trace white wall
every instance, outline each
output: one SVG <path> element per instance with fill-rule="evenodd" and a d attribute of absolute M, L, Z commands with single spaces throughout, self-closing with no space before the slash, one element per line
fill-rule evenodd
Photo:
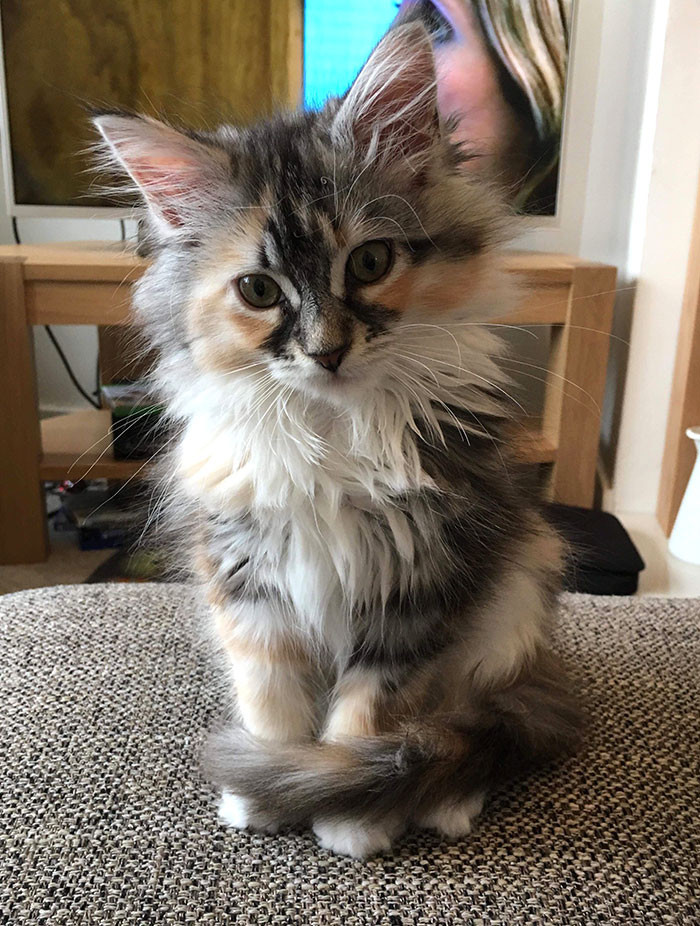
<path fill-rule="evenodd" d="M 658 89 L 658 99 L 645 209 L 640 205 L 633 218 L 638 222 L 645 211 L 641 234 L 632 236 L 631 259 L 638 262 L 639 285 L 632 318 L 631 341 L 615 473 L 614 506 L 619 511 L 654 511 L 656 507 L 675 356 L 700 168 L 700 109 L 697 102 L 700 85 L 700 5 L 697 0 L 670 0 Z"/>

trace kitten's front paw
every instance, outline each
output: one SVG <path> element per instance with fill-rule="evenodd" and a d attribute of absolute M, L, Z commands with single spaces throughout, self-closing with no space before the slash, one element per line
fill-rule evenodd
<path fill-rule="evenodd" d="M 393 839 L 401 829 L 401 823 L 384 821 L 376 823 L 370 823 L 347 819 L 324 819 L 315 821 L 313 829 L 321 847 L 336 853 L 362 859 L 380 852 L 389 850 Z"/>
<path fill-rule="evenodd" d="M 418 818 L 416 822 L 421 827 L 435 830 L 445 837 L 452 839 L 457 839 L 470 833 L 473 827 L 474 822 L 483 808 L 486 795 L 482 792 L 478 792 L 465 799 L 439 804 Z"/>
<path fill-rule="evenodd" d="M 230 827 L 238 829 L 246 829 L 249 825 L 249 818 L 247 802 L 244 799 L 233 793 L 228 791 L 223 791 L 218 807 L 218 817 L 221 822 Z"/>
<path fill-rule="evenodd" d="M 218 808 L 218 819 L 225 825 L 237 829 L 251 829 L 271 834 L 277 833 L 278 827 L 273 821 L 263 820 L 258 816 L 251 814 L 249 804 L 246 799 L 228 791 L 223 791 Z"/>

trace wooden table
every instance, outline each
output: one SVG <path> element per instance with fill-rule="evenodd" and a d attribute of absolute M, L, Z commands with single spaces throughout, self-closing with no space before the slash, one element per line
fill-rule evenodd
<path fill-rule="evenodd" d="M 3 404 L 0 420 L 0 564 L 34 562 L 47 558 L 48 544 L 42 481 L 84 477 L 125 479 L 137 474 L 143 464 L 115 460 L 110 449 L 108 411 L 87 410 L 39 421 L 31 326 L 47 324 L 129 325 L 130 321 L 130 289 L 149 264 L 119 244 L 85 244 L 0 246 L 0 383 Z M 544 489 L 550 498 L 566 504 L 589 506 L 593 503 L 600 428 L 600 408 L 604 388 L 616 274 L 615 268 L 558 255 L 514 253 L 505 256 L 506 268 L 522 277 L 527 288 L 518 309 L 499 321 L 516 325 L 543 324 L 552 326 L 543 418 L 523 425 L 520 442 L 522 459 L 548 467 Z"/>

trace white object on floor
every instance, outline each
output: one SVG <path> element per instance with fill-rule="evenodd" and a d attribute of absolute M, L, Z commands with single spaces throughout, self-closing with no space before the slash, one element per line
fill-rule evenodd
<path fill-rule="evenodd" d="M 696 461 L 682 500 L 669 542 L 669 550 L 674 557 L 689 563 L 700 564 L 700 426 L 687 429 L 686 433 L 689 438 L 694 440 L 697 453 Z"/>
<path fill-rule="evenodd" d="M 700 597 L 700 566 L 680 561 L 668 552 L 668 541 L 654 513 L 646 512 L 626 512 L 614 511 L 617 516 L 627 530 L 645 562 L 646 568 L 641 572 L 638 594 L 643 596 Z"/>

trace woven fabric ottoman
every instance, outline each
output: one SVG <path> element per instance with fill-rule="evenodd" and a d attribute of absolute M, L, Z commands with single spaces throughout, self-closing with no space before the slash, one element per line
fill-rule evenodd
<path fill-rule="evenodd" d="M 471 837 L 452 844 L 422 832 L 409 832 L 392 853 L 363 862 L 328 854 L 306 832 L 270 836 L 227 830 L 216 819 L 216 797 L 199 774 L 198 756 L 206 731 L 226 709 L 223 683 L 195 594 L 185 585 L 115 584 L 34 590 L 0 597 L 0 924 L 198 924 L 297 924 L 361 926 L 427 926 L 431 924 L 581 924 L 700 924 L 700 600 L 563 598 L 557 644 L 578 680 L 589 722 L 584 748 L 575 757 L 494 794 Z"/>

